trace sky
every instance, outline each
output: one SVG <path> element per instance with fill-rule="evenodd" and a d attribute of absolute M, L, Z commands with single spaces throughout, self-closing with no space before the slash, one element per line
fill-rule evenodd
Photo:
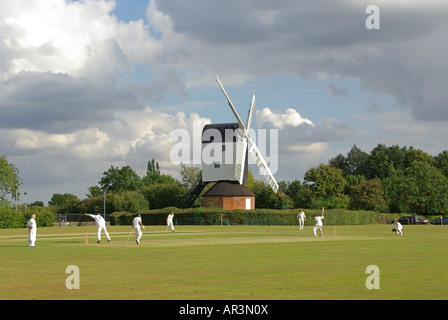
<path fill-rule="evenodd" d="M 244 122 L 254 93 L 257 101 L 252 127 L 256 130 L 276 131 L 278 159 L 274 174 L 277 181 L 303 180 L 305 172 L 339 154 L 346 155 L 354 145 L 369 153 L 378 144 L 413 147 L 435 155 L 448 149 L 448 65 L 446 61 L 448 20 L 448 2 L 440 0 L 317 0 L 248 0 L 244 1 L 176 0 L 0 0 L 0 154 L 17 167 L 22 181 L 20 203 L 42 201 L 47 204 L 53 194 L 71 193 L 84 200 L 90 186 L 95 186 L 110 167 L 131 166 L 139 175 L 144 176 L 148 160 L 154 159 L 159 162 L 161 171 L 179 179 L 178 166 L 171 160 L 170 153 L 176 143 L 170 135 L 180 128 L 192 133 L 196 124 L 236 122 L 215 79 L 217 74 Z M 378 10 L 374 13 L 365 9 L 372 3 Z M 375 28 L 368 28 L 366 22 L 375 23 Z"/>

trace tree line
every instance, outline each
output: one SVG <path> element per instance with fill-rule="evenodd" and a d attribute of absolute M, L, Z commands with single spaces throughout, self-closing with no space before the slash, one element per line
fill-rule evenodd
<path fill-rule="evenodd" d="M 403 147 L 396 145 L 387 147 L 383 144 L 379 144 L 368 153 L 354 145 L 346 155 L 340 154 L 330 159 L 327 164 L 322 164 L 316 168 L 312 168 L 305 174 L 303 183 L 296 181 L 287 183 L 285 191 L 294 201 L 295 206 L 317 208 L 323 206 L 327 208 L 345 208 L 353 210 L 371 210 L 380 212 L 401 213 L 405 212 L 425 215 L 446 214 L 448 207 L 448 151 L 443 151 L 435 157 L 419 149 Z"/>
<path fill-rule="evenodd" d="M 346 155 L 340 154 L 317 166 L 309 169 L 301 180 L 279 181 L 280 190 L 276 195 L 263 180 L 256 180 L 250 170 L 246 185 L 256 196 L 256 208 L 280 209 L 301 208 L 317 209 L 322 207 L 395 213 L 413 213 L 426 215 L 446 214 L 448 210 L 448 151 L 443 151 L 435 157 L 419 149 L 379 144 L 367 153 L 354 145 Z M 98 210 L 102 212 L 106 202 L 106 213 L 155 209 L 167 207 L 182 207 L 184 198 L 201 173 L 201 168 L 179 164 L 180 181 L 160 171 L 159 163 L 152 158 L 147 165 L 146 174 L 141 178 L 130 166 L 116 167 L 112 166 L 104 172 L 101 179 L 96 186 L 89 187 L 86 198 L 82 200 L 71 194 L 54 194 L 48 204 L 57 212 L 66 213 L 92 212 Z M 14 165 L 8 164 L 9 177 L 15 177 L 14 183 L 21 183 Z M 6 193 L 12 190 L 11 183 L 6 187 L 0 186 L 0 191 Z M 194 205 L 199 207 L 203 203 L 200 195 Z M 1 163 L 7 162 L 4 156 Z"/>

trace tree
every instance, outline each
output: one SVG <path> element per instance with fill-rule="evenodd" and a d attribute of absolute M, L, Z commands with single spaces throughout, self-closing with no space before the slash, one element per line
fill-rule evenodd
<path fill-rule="evenodd" d="M 350 174 L 350 170 L 348 160 L 344 155 L 340 154 L 329 160 L 329 165 L 333 167 L 338 168 L 342 170 L 344 175 L 346 175 L 346 176 Z"/>
<path fill-rule="evenodd" d="M 40 201 L 36 201 L 34 202 L 29 204 L 30 207 L 45 207 L 44 202 Z"/>
<path fill-rule="evenodd" d="M 321 164 L 319 167 L 310 169 L 306 172 L 304 177 L 305 183 L 310 187 L 313 192 L 313 195 L 316 197 L 326 198 L 326 197 L 338 195 L 342 193 L 346 184 L 346 180 L 343 176 L 341 169 L 335 168 L 328 165 Z"/>
<path fill-rule="evenodd" d="M 17 188 L 22 184 L 22 180 L 19 176 L 19 170 L 12 164 L 7 161 L 6 156 L 2 156 L 0 159 L 0 201 L 5 200 L 6 195 L 10 194 L 15 200 Z"/>
<path fill-rule="evenodd" d="M 202 170 L 198 167 L 193 166 L 189 166 L 183 163 L 179 163 L 179 172 L 181 176 L 181 180 L 182 184 L 188 188 L 191 188 L 199 178 L 202 174 Z"/>
<path fill-rule="evenodd" d="M 363 175 L 365 171 L 366 163 L 368 158 L 368 154 L 360 149 L 359 149 L 355 144 L 347 155 L 347 161 L 348 169 L 349 171 L 345 174 L 356 175 Z"/>
<path fill-rule="evenodd" d="M 386 178 L 394 167 L 393 162 L 389 158 L 387 147 L 384 145 L 378 144 L 378 146 L 373 149 L 366 162 L 364 174 L 367 179 L 377 179 L 377 178 L 381 179 Z"/>
<path fill-rule="evenodd" d="M 429 164 L 431 165 L 435 165 L 435 162 L 434 157 L 423 151 L 418 149 L 411 148 L 407 151 L 405 159 L 405 166 L 406 168 L 411 166 L 414 161 L 424 162 Z"/>
<path fill-rule="evenodd" d="M 99 182 L 102 190 L 106 190 L 106 189 L 120 193 L 126 191 L 134 191 L 140 188 L 142 183 L 140 178 L 130 166 L 125 166 L 120 169 L 116 167 L 111 166 L 108 171 L 103 173 L 103 178 Z"/>
<path fill-rule="evenodd" d="M 405 205 L 411 210 L 417 214 L 437 214 L 446 213 L 448 206 L 448 178 L 443 175 L 439 170 L 425 161 L 420 161 L 416 160 L 405 170 L 405 174 L 401 184 L 401 196 Z"/>
<path fill-rule="evenodd" d="M 255 180 L 252 189 L 250 189 L 256 196 L 256 203 L 255 201 L 256 208 L 282 209 L 286 209 L 293 208 L 294 204 L 290 197 L 285 194 L 280 190 L 275 194 L 271 187 L 260 180 Z"/>
<path fill-rule="evenodd" d="M 141 210 L 148 210 L 149 208 L 148 201 L 141 192 L 137 191 L 125 191 L 119 194 L 113 194 L 110 198 L 109 203 L 114 209 L 114 211 L 123 212 L 123 211 L 128 212 L 135 212 Z"/>
<path fill-rule="evenodd" d="M 310 188 L 312 195 L 311 197 L 312 201 L 310 207 L 315 208 L 323 207 L 330 208 L 347 208 L 349 201 L 348 197 L 343 194 L 344 189 L 346 185 L 346 180 L 343 176 L 342 170 L 328 165 L 321 164 L 319 167 L 311 169 L 305 173 L 304 180 L 305 185 Z"/>
<path fill-rule="evenodd" d="M 158 209 L 168 207 L 181 207 L 183 204 L 182 200 L 187 191 L 186 187 L 177 181 L 176 183 L 168 183 L 153 185 L 145 186 L 141 191 L 147 201 L 148 201 L 150 209 Z"/>
<path fill-rule="evenodd" d="M 256 180 L 250 168 L 248 171 L 248 175 L 247 182 L 243 185 L 250 190 L 252 189 L 254 184 Z"/>
<path fill-rule="evenodd" d="M 285 194 L 289 196 L 293 202 L 294 208 L 308 208 L 311 202 L 311 191 L 309 187 L 304 185 L 298 180 L 287 182 L 279 182 L 279 185 L 283 191 L 284 190 Z"/>
<path fill-rule="evenodd" d="M 146 176 L 142 178 L 142 184 L 145 186 L 156 184 L 172 183 L 176 183 L 177 182 L 174 178 L 169 175 L 162 174 L 160 170 L 159 163 L 153 159 L 149 161 L 148 162 L 147 167 L 147 171 Z"/>
<path fill-rule="evenodd" d="M 76 196 L 72 194 L 67 193 L 63 194 L 54 194 L 48 203 L 49 206 L 53 206 L 56 207 L 56 211 L 59 213 L 79 213 L 79 207 L 81 203 L 77 196 Z"/>
<path fill-rule="evenodd" d="M 153 159 L 149 161 L 148 160 L 147 169 L 147 174 L 149 173 L 153 173 L 160 174 L 160 171 L 159 162 L 157 162 Z"/>
<path fill-rule="evenodd" d="M 448 177 L 448 150 L 447 152 L 446 150 L 442 152 L 435 157 L 435 165 L 441 172 L 441 173 L 447 177 Z"/>
<path fill-rule="evenodd" d="M 96 186 L 93 186 L 88 188 L 89 193 L 85 195 L 90 198 L 93 197 L 103 196 L 104 192 L 100 187 Z"/>
<path fill-rule="evenodd" d="M 387 208 L 386 203 L 383 197 L 384 192 L 384 188 L 378 181 L 374 180 L 369 180 L 367 181 L 362 181 L 359 185 L 351 187 L 350 202 L 349 208 L 353 210 L 368 210 L 380 212 L 385 212 Z"/>
<path fill-rule="evenodd" d="M 384 189 L 384 199 L 388 207 L 388 211 L 392 213 L 399 213 L 403 211 L 402 206 L 400 185 L 404 175 L 404 170 L 396 170 L 394 173 L 385 178 L 380 180 L 380 182 Z"/>

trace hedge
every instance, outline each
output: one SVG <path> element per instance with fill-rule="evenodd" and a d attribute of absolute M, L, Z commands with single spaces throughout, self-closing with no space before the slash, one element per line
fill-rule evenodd
<path fill-rule="evenodd" d="M 26 227 L 27 222 L 31 217 L 32 213 L 36 215 L 36 222 L 38 227 L 48 227 L 53 226 L 54 214 L 50 212 L 49 208 L 41 207 L 32 207 L 28 208 L 26 214 L 20 210 L 16 211 L 15 208 L 5 207 L 0 207 L 0 229 L 13 228 L 22 228 Z"/>
<path fill-rule="evenodd" d="M 150 225 L 165 225 L 167 216 L 172 210 L 175 215 L 174 220 L 177 225 L 205 224 L 210 225 L 230 224 L 243 225 L 253 224 L 262 225 L 297 225 L 297 209 L 278 210 L 272 209 L 236 210 L 228 210 L 217 208 L 193 208 L 181 209 L 174 207 L 169 208 L 139 211 L 142 217 L 143 224 Z M 371 211 L 353 211 L 342 209 L 329 209 L 325 211 L 325 218 L 324 223 L 327 225 L 358 225 L 382 223 L 387 223 L 396 216 L 395 215 L 378 213 Z M 116 212 L 111 215 L 110 221 L 111 225 L 130 225 L 136 213 L 122 212 Z M 321 215 L 321 210 L 313 209 L 305 209 L 306 225 L 315 225 L 313 215 Z"/>

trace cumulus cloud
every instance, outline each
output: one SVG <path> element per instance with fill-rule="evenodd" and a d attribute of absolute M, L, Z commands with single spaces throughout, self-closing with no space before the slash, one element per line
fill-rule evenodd
<path fill-rule="evenodd" d="M 104 0 L 64 1 L 27 0 L 2 2 L 0 8 L 0 105 L 1 149 L 20 169 L 28 187 L 38 184 L 44 191 L 46 186 L 66 184 L 78 189 L 82 185 L 84 191 L 89 185 L 95 185 L 99 179 L 98 175 L 112 165 L 133 165 L 137 168 L 146 168 L 146 162 L 152 158 L 158 159 L 166 170 L 177 171 L 169 160 L 169 152 L 174 142 L 170 140 L 170 132 L 176 128 L 190 129 L 194 120 L 204 124 L 211 121 L 196 114 L 186 114 L 182 112 L 172 115 L 146 107 L 150 103 L 160 103 L 168 93 L 173 92 L 184 98 L 187 94 L 185 83 L 169 64 L 158 64 L 162 59 L 160 37 L 151 33 L 162 31 L 148 25 L 142 20 L 127 22 L 119 21 L 113 13 L 115 2 Z"/>
<path fill-rule="evenodd" d="M 291 108 L 287 108 L 284 113 L 273 113 L 269 108 L 265 108 L 260 111 L 256 111 L 257 121 L 258 126 L 262 127 L 264 123 L 269 122 L 275 127 L 282 129 L 285 125 L 295 127 L 299 126 L 303 124 L 307 124 L 314 127 L 314 124 L 310 119 L 304 118 L 295 110 Z"/>

